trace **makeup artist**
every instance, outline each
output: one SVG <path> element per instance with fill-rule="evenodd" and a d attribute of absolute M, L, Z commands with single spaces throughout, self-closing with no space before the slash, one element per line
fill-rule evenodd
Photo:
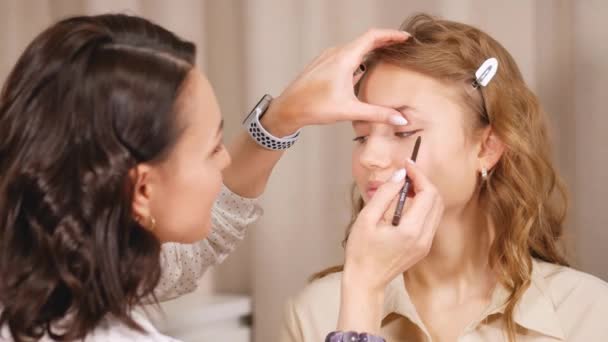
<path fill-rule="evenodd" d="M 222 142 L 222 119 L 213 91 L 202 71 L 195 66 L 195 46 L 154 23 L 131 15 L 76 16 L 56 23 L 37 36 L 25 50 L 7 78 L 0 97 L 0 341 L 48 340 L 125 341 L 175 341 L 159 332 L 133 308 L 154 298 L 164 300 L 192 291 L 208 266 L 221 262 L 244 236 L 245 228 L 262 214 L 255 199 L 263 193 L 268 177 L 285 150 L 296 142 L 301 127 L 355 120 L 373 121 L 405 126 L 407 122 L 398 110 L 358 102 L 352 88 L 364 70 L 358 69 L 365 54 L 377 47 L 408 39 L 404 31 L 372 30 L 344 46 L 329 49 L 311 62 L 276 99 L 265 95 L 245 119 L 243 133 L 226 149 Z M 347 244 L 340 319 L 327 341 L 379 341 L 380 315 L 385 284 L 427 254 L 443 206 L 436 190 L 412 162 L 405 167 L 414 191 L 398 226 L 391 225 L 397 195 L 404 184 L 406 170 L 398 170 L 392 180 L 381 186 L 359 215 Z"/>

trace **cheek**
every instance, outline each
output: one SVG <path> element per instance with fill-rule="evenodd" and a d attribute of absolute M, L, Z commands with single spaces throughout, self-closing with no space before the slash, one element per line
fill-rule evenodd
<path fill-rule="evenodd" d="M 192 169 L 185 178 L 187 180 L 183 185 L 183 189 L 182 204 L 184 209 L 183 215 L 190 218 L 188 222 L 184 222 L 185 236 L 190 236 L 189 241 L 192 242 L 205 238 L 209 233 L 211 229 L 211 214 L 212 208 L 219 194 L 222 184 L 222 177 L 221 170 L 210 163 L 207 163 L 196 172 Z"/>
<path fill-rule="evenodd" d="M 458 208 L 462 207 L 468 203 L 474 194 L 477 184 L 474 161 L 470 156 L 470 151 L 464 148 L 464 143 L 455 141 L 446 141 L 445 139 L 435 140 L 430 137 L 425 137 L 424 146 L 424 152 L 420 152 L 418 160 L 418 165 L 422 168 L 429 179 L 437 188 L 442 197 L 446 207 L 446 212 L 453 208 Z"/>
<path fill-rule="evenodd" d="M 353 148 L 352 154 L 351 167 L 353 177 L 359 189 L 361 190 L 361 187 L 367 178 L 366 177 L 366 173 L 365 169 L 360 162 L 361 148 L 357 146 Z"/>
<path fill-rule="evenodd" d="M 204 163 L 197 165 L 191 165 L 187 167 L 181 167 L 176 169 L 167 183 L 167 190 L 161 204 L 162 208 L 158 209 L 162 212 L 162 226 L 167 236 L 166 240 L 189 243 L 204 239 L 209 234 L 211 227 L 211 211 L 222 185 L 222 179 L 221 170 L 215 167 L 210 162 Z"/>

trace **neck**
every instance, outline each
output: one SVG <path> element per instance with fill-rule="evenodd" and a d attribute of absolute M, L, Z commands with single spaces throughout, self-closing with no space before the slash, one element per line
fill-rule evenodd
<path fill-rule="evenodd" d="M 488 264 L 488 258 L 490 247 L 494 237 L 494 232 L 485 215 L 481 214 L 477 205 L 470 204 L 459 212 L 446 211 L 435 236 L 429 255 L 407 271 L 404 276 L 408 285 L 420 289 L 429 289 L 441 287 L 448 287 L 463 291 L 481 286 L 486 290 L 493 287 L 495 278 Z"/>

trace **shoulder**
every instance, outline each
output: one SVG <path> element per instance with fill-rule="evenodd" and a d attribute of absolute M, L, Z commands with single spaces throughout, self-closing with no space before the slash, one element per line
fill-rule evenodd
<path fill-rule="evenodd" d="M 340 302 L 340 295 L 342 272 L 329 274 L 310 283 L 288 302 L 285 320 L 288 329 L 294 337 L 290 339 L 282 339 L 285 341 L 304 341 L 323 340 L 326 334 L 334 330 L 338 321 Z"/>
<path fill-rule="evenodd" d="M 555 311 L 559 319 L 561 327 L 569 340 L 574 341 L 608 340 L 608 327 L 605 322 L 608 315 L 608 283 L 590 274 L 579 271 L 569 267 L 540 262 L 538 262 L 538 270 L 545 287 L 546 294 L 551 300 Z"/>
<path fill-rule="evenodd" d="M 142 313 L 136 311 L 132 312 L 132 317 L 140 326 L 144 331 L 140 332 L 113 318 L 111 316 L 106 318 L 85 338 L 84 342 L 99 342 L 104 341 L 127 342 L 149 342 L 153 341 L 158 342 L 179 342 L 179 341 L 159 333 L 143 313 Z"/>
<path fill-rule="evenodd" d="M 159 333 L 143 313 L 133 312 L 132 317 L 141 327 L 145 331 L 141 332 L 130 327 L 118 320 L 109 316 L 103 319 L 93 330 L 88 333 L 82 342 L 104 342 L 108 341 L 117 342 L 181 342 L 177 340 Z M 0 328 L 0 342 L 9 342 L 13 341 L 9 333 L 8 329 L 5 325 Z M 46 335 L 39 340 L 41 342 L 51 342 L 55 340 Z"/>
<path fill-rule="evenodd" d="M 575 299 L 582 302 L 595 302 L 599 301 L 608 305 L 608 283 L 590 274 L 576 270 L 572 268 L 539 261 L 535 264 L 538 266 L 538 273 L 544 281 L 553 298 L 556 305 L 569 300 Z"/>
<path fill-rule="evenodd" d="M 337 272 L 326 275 L 311 282 L 296 295 L 293 299 L 293 303 L 299 306 L 317 307 L 324 306 L 331 306 L 336 303 L 339 304 L 341 286 L 342 272 Z"/>

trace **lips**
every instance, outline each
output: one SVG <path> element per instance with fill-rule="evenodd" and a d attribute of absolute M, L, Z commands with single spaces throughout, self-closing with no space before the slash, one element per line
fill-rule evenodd
<path fill-rule="evenodd" d="M 368 199 L 374 198 L 373 197 L 374 195 L 377 190 L 378 189 L 370 189 L 366 192 Z"/>
<path fill-rule="evenodd" d="M 366 194 L 368 199 L 371 199 L 374 195 L 379 187 L 383 184 L 383 182 L 375 181 L 370 181 L 367 185 L 366 190 Z"/>

